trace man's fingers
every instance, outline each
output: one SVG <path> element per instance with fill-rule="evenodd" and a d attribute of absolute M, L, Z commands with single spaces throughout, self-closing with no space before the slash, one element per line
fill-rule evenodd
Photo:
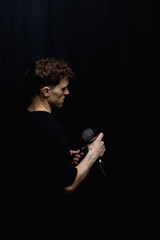
<path fill-rule="evenodd" d="M 102 132 L 98 135 L 97 139 L 101 140 L 103 138 L 104 134 Z"/>

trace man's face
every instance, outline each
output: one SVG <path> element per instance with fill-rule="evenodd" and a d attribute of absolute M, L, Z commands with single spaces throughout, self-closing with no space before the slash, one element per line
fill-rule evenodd
<path fill-rule="evenodd" d="M 69 91 L 67 87 L 69 83 L 67 78 L 63 78 L 58 85 L 54 86 L 55 87 L 50 87 L 50 93 L 48 99 L 49 104 L 52 106 L 59 108 L 63 107 L 62 106 L 66 95 L 69 95 Z"/>

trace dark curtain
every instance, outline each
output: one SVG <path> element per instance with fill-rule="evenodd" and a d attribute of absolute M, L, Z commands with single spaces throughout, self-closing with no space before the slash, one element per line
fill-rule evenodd
<path fill-rule="evenodd" d="M 70 94 L 62 110 L 59 111 L 59 118 L 66 127 L 74 148 L 78 148 L 81 143 L 81 133 L 87 127 L 93 126 L 104 132 L 109 158 L 104 162 L 111 175 L 111 180 L 127 209 L 129 186 L 129 176 L 131 172 L 129 164 L 134 165 L 133 153 L 137 147 L 137 141 L 141 138 L 144 125 L 142 114 L 147 109 L 153 113 L 151 105 L 155 107 L 157 93 L 156 80 L 159 75 L 159 2 L 155 0 L 138 1 L 124 0 L 49 0 L 0 0 L 0 58 L 1 116 L 2 122 L 1 126 L 2 132 L 6 133 L 9 127 L 14 128 L 14 119 L 20 108 L 28 104 L 26 93 L 25 73 L 26 69 L 31 62 L 42 57 L 51 56 L 68 60 L 76 74 L 76 79 L 70 84 Z M 140 130 L 133 145 L 132 139 L 140 124 Z M 8 133 L 6 148 L 8 148 L 10 143 Z"/>

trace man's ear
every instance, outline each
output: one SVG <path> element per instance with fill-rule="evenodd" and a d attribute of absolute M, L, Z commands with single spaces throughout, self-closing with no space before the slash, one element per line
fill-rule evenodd
<path fill-rule="evenodd" d="M 50 87 L 46 86 L 42 88 L 41 91 L 41 92 L 45 98 L 49 97 L 50 93 Z"/>

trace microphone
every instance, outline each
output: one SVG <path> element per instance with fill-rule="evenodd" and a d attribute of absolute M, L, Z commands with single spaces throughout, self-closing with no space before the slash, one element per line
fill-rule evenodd
<path fill-rule="evenodd" d="M 82 133 L 82 138 L 86 144 L 83 148 L 82 146 L 82 150 L 86 149 L 87 145 L 88 144 L 94 141 L 98 136 L 100 132 L 96 129 L 94 128 L 86 128 Z M 98 159 L 98 160 L 100 168 L 101 168 L 102 172 L 104 177 L 106 177 L 106 174 L 103 167 L 101 158 Z"/>
<path fill-rule="evenodd" d="M 96 129 L 92 128 L 88 128 L 84 130 L 82 134 L 82 138 L 86 143 L 87 141 L 90 142 L 94 141 L 100 132 Z"/>

